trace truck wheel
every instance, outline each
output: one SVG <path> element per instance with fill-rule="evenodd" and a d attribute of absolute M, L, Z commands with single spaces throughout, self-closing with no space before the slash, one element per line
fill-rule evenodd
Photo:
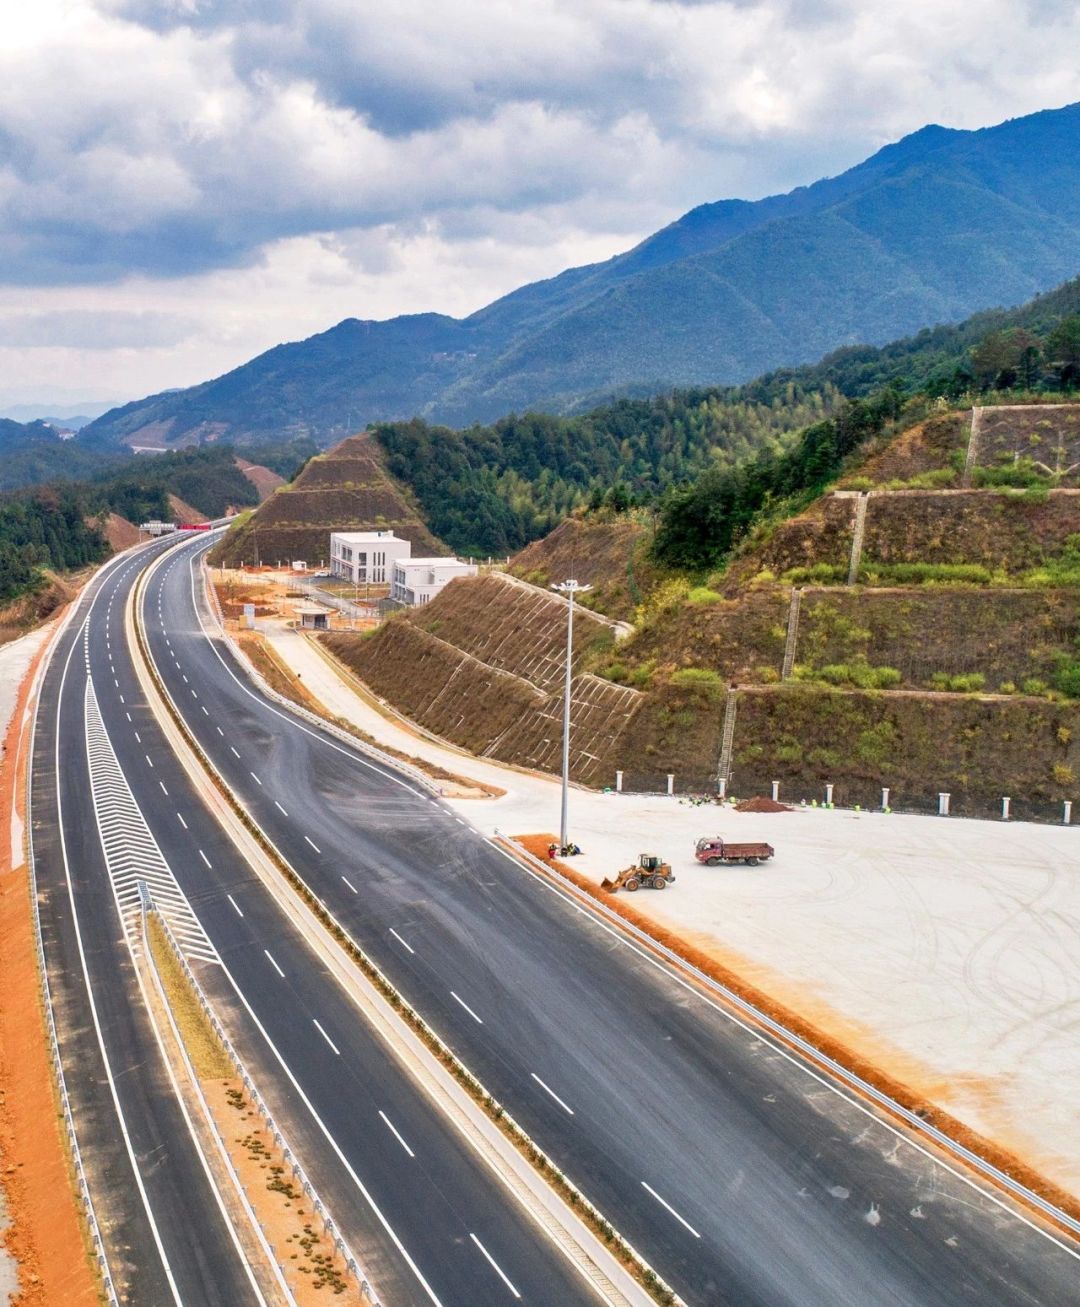
<path fill-rule="evenodd" d="M 658 890 L 666 889 L 667 881 L 663 876 L 655 876 L 652 881 L 652 887 Z"/>
<path fill-rule="evenodd" d="M 632 877 L 625 882 L 624 888 L 628 891 L 635 891 L 639 889 L 641 881 L 636 877 Z"/>
<path fill-rule="evenodd" d="M 720 857 L 709 857 L 706 861 L 706 865 L 713 867 L 720 865 L 721 861 Z"/>
<path fill-rule="evenodd" d="M 748 865 L 753 866 L 757 866 L 760 860 L 756 857 L 750 857 L 746 860 Z"/>

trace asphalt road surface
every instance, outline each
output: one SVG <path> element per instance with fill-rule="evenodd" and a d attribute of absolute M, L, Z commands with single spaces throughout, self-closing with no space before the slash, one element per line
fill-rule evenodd
<path fill-rule="evenodd" d="M 758 1307 L 1017 1307 L 1080 1302 L 1078 1251 L 974 1184 L 708 998 L 689 987 L 495 848 L 460 818 L 409 783 L 261 697 L 213 628 L 197 578 L 201 544 L 180 550 L 147 586 L 145 613 L 152 655 L 174 699 L 202 746 L 282 853 L 477 1075 L 689 1303 Z M 565 1302 L 553 1288 L 536 1301 Z M 345 1047 L 362 1033 L 340 1030 Z"/>
<path fill-rule="evenodd" d="M 124 636 L 124 602 L 146 552 L 106 570 L 82 603 L 46 673 L 35 736 L 32 815 L 46 949 L 79 1131 L 117 1282 L 133 1304 L 236 1305 L 263 1301 L 221 1212 L 171 1091 L 139 996 L 126 935 L 138 878 L 148 879 L 207 990 L 227 1009 L 230 1030 L 323 1197 L 386 1304 L 594 1304 L 593 1292 L 421 1093 L 368 1028 L 203 807 L 142 699 Z"/>

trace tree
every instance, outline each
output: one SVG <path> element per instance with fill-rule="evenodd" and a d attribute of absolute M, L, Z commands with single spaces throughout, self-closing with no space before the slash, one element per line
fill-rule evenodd
<path fill-rule="evenodd" d="M 1075 314 L 1062 320 L 1051 333 L 1046 344 L 1046 353 L 1058 375 L 1059 381 L 1063 389 L 1070 390 L 1080 384 L 1080 314 Z"/>

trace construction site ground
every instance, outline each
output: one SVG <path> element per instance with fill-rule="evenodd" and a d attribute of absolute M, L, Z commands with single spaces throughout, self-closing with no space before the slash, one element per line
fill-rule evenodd
<path fill-rule="evenodd" d="M 809 808 L 774 814 L 734 812 L 730 806 L 693 806 L 678 797 L 603 793 L 574 789 L 571 794 L 571 837 L 585 850 L 572 866 L 597 883 L 644 852 L 656 852 L 672 864 L 677 882 L 664 892 L 638 890 L 633 906 L 824 1031 L 832 1042 L 844 1045 L 1009 1151 L 1070 1192 L 1080 1194 L 1080 1130 L 1073 1093 L 1080 1069 L 1080 830 L 1069 827 Z M 402 720 L 338 672 L 314 641 L 271 620 L 258 623 L 280 658 L 329 709 L 387 745 L 504 791 L 502 797 L 447 800 L 484 834 L 530 835 L 558 830 L 558 780 L 470 757 Z M 765 866 L 706 868 L 692 858 L 696 838 L 719 833 L 735 841 L 767 840 L 778 852 Z"/>

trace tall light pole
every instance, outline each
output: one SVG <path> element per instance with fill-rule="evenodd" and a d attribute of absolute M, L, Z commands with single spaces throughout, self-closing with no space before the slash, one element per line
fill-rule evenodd
<path fill-rule="evenodd" d="M 560 584 L 552 584 L 550 588 L 568 597 L 568 610 L 564 696 L 562 762 L 562 777 L 560 847 L 565 849 L 568 845 L 569 750 L 571 717 L 572 644 L 574 600 L 576 594 L 583 593 L 591 589 L 591 585 L 582 585 L 572 578 Z"/>

